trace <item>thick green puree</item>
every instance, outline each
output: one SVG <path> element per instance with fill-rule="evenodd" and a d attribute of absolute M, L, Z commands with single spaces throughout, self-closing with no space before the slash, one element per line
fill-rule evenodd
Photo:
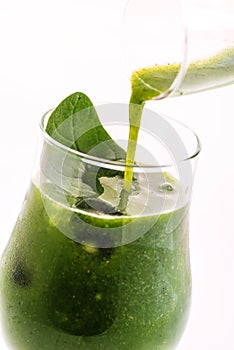
<path fill-rule="evenodd" d="M 132 92 L 130 103 L 130 122 L 129 143 L 126 160 L 130 167 L 126 167 L 125 176 L 125 184 L 124 188 L 127 193 L 131 191 L 132 167 L 130 166 L 134 163 L 134 159 L 141 119 L 143 109 L 146 101 L 159 98 L 165 97 L 172 92 L 171 88 L 180 70 L 181 65 L 177 63 L 165 65 L 156 65 L 152 67 L 148 67 L 134 71 L 131 78 Z M 234 82 L 234 46 L 223 51 L 212 57 L 192 62 L 187 68 L 181 81 L 173 91 L 173 95 L 181 95 L 201 91 L 228 84 Z"/>
<path fill-rule="evenodd" d="M 147 233 L 134 242 L 115 248 L 97 248 L 80 244 L 64 235 L 54 224 L 45 209 L 45 201 L 50 202 L 55 217 L 62 222 L 66 220 L 69 210 L 44 197 L 36 187 L 32 186 L 29 192 L 23 212 L 18 221 L 2 261 L 1 278 L 1 305 L 5 328 L 14 350 L 71 350 L 75 349 L 84 350 L 155 350 L 171 349 L 178 340 L 186 322 L 190 298 L 191 287 L 187 229 L 188 219 L 184 209 L 161 215 Z M 96 227 L 117 226 L 121 229 L 129 219 L 121 216 L 96 216 L 82 212 L 76 216 L 93 223 L 87 234 L 95 234 Z M 84 234 L 84 226 L 74 219 L 67 223 L 77 236 Z M 143 228 L 153 217 L 131 218 Z M 168 223 L 173 227 L 173 221 L 177 223 L 179 218 L 180 223 L 169 233 L 165 231 Z"/>
<path fill-rule="evenodd" d="M 191 62 L 186 71 L 181 82 L 172 95 L 181 95 L 204 90 L 232 83 L 234 80 L 234 47 L 232 47 L 224 50 L 212 57 Z M 157 65 L 150 67 L 148 67 L 134 71 L 131 78 L 132 90 L 131 103 L 140 104 L 146 101 L 154 99 L 163 95 L 169 92 L 172 85 L 179 72 L 181 65 L 177 63 L 171 64 L 165 65 Z"/>

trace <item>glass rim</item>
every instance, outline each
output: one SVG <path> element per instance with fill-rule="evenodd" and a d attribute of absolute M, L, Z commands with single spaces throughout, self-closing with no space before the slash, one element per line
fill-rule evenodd
<path fill-rule="evenodd" d="M 96 165 L 101 167 L 105 167 L 109 166 L 123 170 L 127 167 L 136 169 L 140 167 L 142 169 L 159 169 L 166 168 L 175 167 L 175 163 L 163 164 L 143 164 L 141 163 L 127 164 L 126 161 L 114 160 L 93 156 L 76 150 L 69 147 L 52 138 L 45 130 L 45 120 L 49 113 L 50 113 L 55 109 L 53 108 L 44 113 L 39 123 L 40 131 L 44 140 L 49 144 L 57 148 L 69 153 L 77 156 L 84 161 L 93 165 Z M 197 134 L 189 127 L 185 124 L 169 116 L 160 113 L 161 116 L 167 120 L 171 120 L 172 122 L 176 123 L 184 128 L 192 134 L 195 139 L 196 143 L 196 147 L 194 151 L 191 155 L 182 159 L 176 161 L 176 164 L 183 163 L 190 160 L 194 159 L 200 154 L 201 148 L 201 143 L 199 138 Z"/>

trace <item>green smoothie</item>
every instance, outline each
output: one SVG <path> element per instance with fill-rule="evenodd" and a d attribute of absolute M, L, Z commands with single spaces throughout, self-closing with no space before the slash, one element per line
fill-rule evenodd
<path fill-rule="evenodd" d="M 45 139 L 40 157 L 40 169 L 29 190 L 19 217 L 7 247 L 1 261 L 0 282 L 1 288 L 1 313 L 4 329 L 12 349 L 23 350 L 110 350 L 155 350 L 164 350 L 173 349 L 179 340 L 186 323 L 190 304 L 191 286 L 188 239 L 188 205 L 185 192 L 178 202 L 178 195 L 184 191 L 176 180 L 167 173 L 157 172 L 135 173 L 132 180 L 133 190 L 128 196 L 129 200 L 123 213 L 117 208 L 124 182 L 124 166 L 118 171 L 93 164 L 86 159 L 53 143 L 50 139 Z M 103 152 L 118 159 L 126 153 L 113 141 L 99 124 L 94 113 L 92 116 L 95 134 L 107 148 L 102 148 Z M 83 134 L 74 147 L 89 147 L 89 132 Z M 78 99 L 84 99 L 84 95 L 78 94 Z M 67 141 L 69 137 L 66 131 Z"/>
<path fill-rule="evenodd" d="M 132 74 L 132 94 L 130 104 L 130 129 L 129 144 L 126 157 L 127 164 L 124 174 L 119 171 L 111 171 L 104 167 L 95 172 L 95 166 L 79 160 L 83 175 L 78 178 L 77 196 L 71 195 L 68 191 L 64 202 L 55 179 L 64 166 L 64 162 L 53 163 L 53 153 L 48 148 L 58 147 L 46 139 L 40 177 L 46 176 L 45 182 L 34 181 L 29 190 L 23 208 L 1 261 L 1 313 L 6 334 L 13 349 L 22 350 L 163 350 L 174 349 L 180 337 L 186 323 L 190 303 L 191 285 L 188 238 L 188 208 L 189 204 L 186 200 L 176 204 L 177 200 L 176 193 L 185 191 L 168 173 L 148 174 L 150 199 L 148 211 L 136 213 L 135 209 L 142 205 L 141 196 L 134 204 L 134 200 L 144 189 L 141 178 L 133 174 L 132 169 L 144 102 L 158 96 L 159 92 L 169 89 L 179 69 L 176 65 L 144 68 Z M 112 160 L 123 159 L 125 152 L 111 140 L 109 136 L 98 123 L 97 117 L 94 112 L 87 114 L 87 123 L 81 124 L 85 132 L 71 148 L 84 153 L 97 142 L 108 141 L 108 153 L 106 148 L 101 149 L 103 155 L 109 154 Z M 215 79 L 224 74 L 229 75 L 228 67 L 233 68 L 233 57 L 228 54 L 225 58 L 226 65 L 222 66 L 224 56 L 218 56 L 211 60 L 197 63 L 191 67 L 183 83 L 184 91 L 191 90 L 193 85 L 202 84 L 204 76 L 199 73 L 199 66 Z M 57 133 L 56 140 L 69 147 L 69 137 L 75 133 L 71 127 L 72 132 Z M 92 105 L 86 97 L 79 95 L 72 107 L 82 102 L 87 107 Z M 90 122 L 93 126 L 95 137 L 91 138 L 85 127 Z M 56 122 L 62 118 L 59 113 L 52 124 L 53 133 L 57 130 Z M 69 180 L 70 174 L 65 166 L 63 173 L 65 180 Z M 77 162 L 78 158 L 73 153 L 68 163 Z M 91 185 L 95 176 L 96 193 Z M 87 134 L 92 142 L 87 144 Z M 163 197 L 163 206 L 159 203 Z M 71 98 L 66 105 L 70 105 Z"/>
<path fill-rule="evenodd" d="M 96 214 L 91 211 L 76 210 L 71 217 L 71 210 L 44 196 L 34 184 L 29 190 L 23 211 L 19 218 L 1 264 L 1 310 L 7 335 L 11 342 L 13 349 L 22 350 L 56 349 L 63 350 L 110 350 L 134 350 L 172 349 L 178 341 L 186 323 L 190 301 L 191 286 L 188 243 L 188 217 L 185 207 L 156 216 L 149 215 L 144 217 Z M 97 228 L 103 228 L 103 235 L 114 227 L 118 227 L 121 235 L 125 227 L 128 235 L 135 234 L 131 230 L 137 227 L 143 230 L 149 226 L 145 234 L 134 241 L 117 247 L 102 248 L 78 243 L 84 235 L 88 235 L 93 243 L 97 234 Z M 73 239 L 69 238 L 58 229 L 59 222 L 66 224 L 74 234 Z M 129 222 L 135 223 L 131 229 Z M 168 224 L 172 229 L 168 233 Z M 86 223 L 90 223 L 88 231 Z"/>
<path fill-rule="evenodd" d="M 234 82 L 234 47 L 230 47 L 216 54 L 215 56 L 191 62 L 187 69 L 181 82 L 178 87 L 175 88 L 173 95 L 181 95 L 200 91 L 225 85 Z M 131 78 L 132 90 L 131 103 L 140 104 L 145 102 L 145 101 L 154 99 L 163 95 L 169 90 L 176 77 L 179 72 L 181 65 L 177 63 L 171 64 L 165 65 L 157 65 L 140 69 L 134 71 Z"/>
<path fill-rule="evenodd" d="M 128 165 L 134 164 L 134 159 L 141 119 L 143 109 L 146 101 L 159 98 L 165 97 L 172 92 L 171 87 L 175 80 L 181 68 L 181 64 L 170 64 L 166 65 L 157 65 L 137 70 L 133 72 L 131 79 L 132 92 L 130 100 L 129 123 L 130 121 L 129 144 L 126 159 Z M 194 61 L 189 65 L 179 86 L 173 91 L 173 95 L 181 95 L 201 91 L 228 84 L 234 82 L 234 47 L 230 47 L 220 52 L 214 56 L 202 60 Z M 124 188 L 126 193 L 131 192 L 132 171 L 132 167 L 126 167 L 125 176 L 125 183 Z M 125 207 L 127 195 L 124 192 L 121 207 Z"/>

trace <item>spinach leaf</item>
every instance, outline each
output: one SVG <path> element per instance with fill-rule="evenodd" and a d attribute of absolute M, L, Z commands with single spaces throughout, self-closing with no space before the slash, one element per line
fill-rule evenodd
<path fill-rule="evenodd" d="M 95 109 L 89 98 L 84 94 L 80 92 L 76 92 L 64 99 L 54 110 L 49 117 L 46 128 L 46 132 L 54 139 L 64 145 L 79 152 L 90 155 L 109 160 L 125 160 L 126 152 L 111 138 L 102 125 Z M 81 158 L 75 154 L 70 154 L 64 150 L 56 149 L 52 145 L 47 145 L 43 158 L 42 167 L 47 178 L 57 185 L 81 200 L 84 198 L 90 198 L 90 190 L 85 194 L 78 190 L 79 194 L 75 195 L 74 183 L 78 181 L 79 185 L 78 187 L 86 192 L 86 185 L 98 195 L 102 194 L 104 190 L 102 185 L 99 180 L 102 176 L 113 177 L 117 174 L 123 178 L 123 172 L 102 167 L 98 169 L 97 166 L 91 165 L 82 162 Z"/>
<path fill-rule="evenodd" d="M 86 154 L 88 153 L 91 155 L 110 160 L 114 160 L 125 159 L 125 151 L 114 142 L 101 124 L 95 108 L 89 98 L 84 94 L 80 92 L 76 92 L 64 99 L 55 109 L 50 116 L 46 127 L 46 131 L 52 138 L 66 146 L 73 149 Z"/>

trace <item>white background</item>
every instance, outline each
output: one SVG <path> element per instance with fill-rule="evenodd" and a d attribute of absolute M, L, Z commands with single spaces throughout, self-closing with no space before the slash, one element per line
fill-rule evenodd
<path fill-rule="evenodd" d="M 23 0 L 19 2 L 12 0 L 5 1 L 0 0 L 0 114 L 1 118 L 0 139 L 0 192 L 1 196 L 0 221 L 1 228 L 0 243 L 0 252 L 4 249 L 20 209 L 30 178 L 37 145 L 38 123 L 43 113 L 58 103 L 71 92 L 85 88 L 84 75 L 87 75 L 87 90 L 90 83 L 91 59 L 86 62 L 83 57 L 87 51 L 79 51 L 79 40 L 80 34 L 78 23 L 82 20 L 79 11 L 79 1 L 42 1 L 38 2 Z M 234 145 L 234 85 L 217 90 L 150 103 L 149 106 L 181 121 L 193 128 L 199 136 L 203 147 L 198 164 L 194 187 L 191 211 L 190 245 L 193 280 L 193 302 L 189 322 L 178 350 L 193 350 L 202 349 L 211 350 L 234 350 L 233 328 L 234 324 L 234 228 L 233 222 L 234 214 L 234 159 L 233 155 Z M 87 21 L 85 28 L 92 31 L 95 37 L 95 28 Z M 98 86 L 104 90 L 101 71 L 99 75 Z M 0 342 L 1 350 L 6 349 L 1 337 Z M 99 49 L 96 42 L 95 50 Z M 82 70 L 82 80 L 79 74 Z"/>

